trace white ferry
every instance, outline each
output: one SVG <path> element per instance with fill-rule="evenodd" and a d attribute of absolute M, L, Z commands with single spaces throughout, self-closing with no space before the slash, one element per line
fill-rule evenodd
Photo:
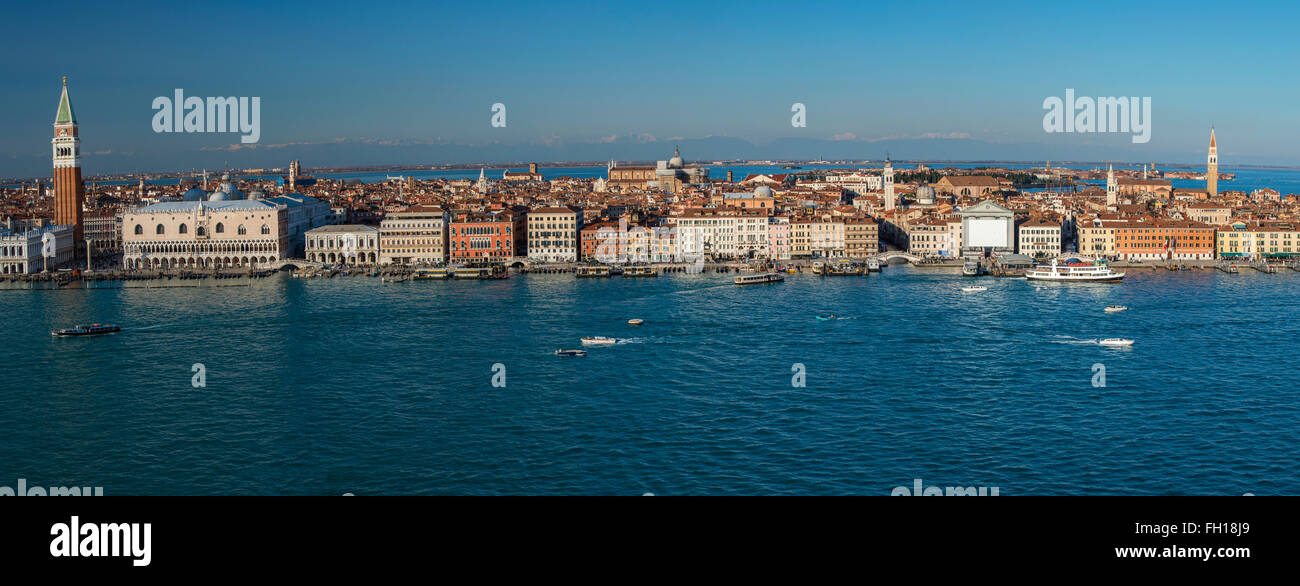
<path fill-rule="evenodd" d="M 733 281 L 735 285 L 744 285 L 770 283 L 784 282 L 784 276 L 777 273 L 761 273 L 753 275 L 744 275 L 735 277 Z"/>
<path fill-rule="evenodd" d="M 590 337 L 584 337 L 580 340 L 583 345 L 588 346 L 602 346 L 613 345 L 617 343 L 617 339 L 613 338 L 601 336 L 592 336 Z"/>
<path fill-rule="evenodd" d="M 1054 259 L 1050 265 L 1039 265 L 1025 272 L 1025 278 L 1029 280 L 1069 282 L 1119 282 L 1126 274 L 1114 271 L 1103 261 L 1060 263 Z"/>

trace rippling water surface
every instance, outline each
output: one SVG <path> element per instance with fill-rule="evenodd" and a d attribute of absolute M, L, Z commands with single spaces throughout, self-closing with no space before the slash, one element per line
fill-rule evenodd
<path fill-rule="evenodd" d="M 727 275 L 673 275 L 652 279 L 575 280 L 571 275 L 526 275 L 502 281 L 384 284 L 369 278 L 296 280 L 281 276 L 238 287 L 40 291 L 0 290 L 0 318 L 6 343 L 0 370 L 0 485 L 97 485 L 107 494 L 574 493 L 631 494 L 885 494 L 920 477 L 927 486 L 998 486 L 1002 494 L 1289 494 L 1300 481 L 1300 394 L 1292 370 L 1300 329 L 1294 321 L 1300 274 L 1137 271 L 1120 285 L 1036 285 L 1020 280 L 982 279 L 986 293 L 960 293 L 960 275 L 892 266 L 883 274 L 857 279 L 793 275 L 783 284 L 735 288 Z M 49 330 L 94 321 L 120 324 L 127 332 L 97 339 L 54 339 Z M 589 335 L 617 336 L 622 342 L 573 359 L 551 355 Z M 1094 342 L 1107 336 L 1137 339 L 1133 349 L 1107 349 Z M 191 387 L 195 362 L 206 366 L 207 388 Z M 506 387 L 492 386 L 495 363 L 505 365 Z M 795 363 L 804 365 L 806 387 L 791 386 Z M 1096 364 L 1105 365 L 1106 387 L 1093 387 Z M 1106 315 L 1103 306 L 1125 304 L 1131 311 Z"/>

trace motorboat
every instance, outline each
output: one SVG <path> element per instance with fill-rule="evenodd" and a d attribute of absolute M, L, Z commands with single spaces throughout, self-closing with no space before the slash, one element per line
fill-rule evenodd
<path fill-rule="evenodd" d="M 644 324 L 644 320 L 642 319 L 637 318 L 633 319 L 629 319 L 627 323 L 634 326 L 642 325 Z"/>
<path fill-rule="evenodd" d="M 54 336 L 59 337 L 75 337 L 101 335 L 116 333 L 120 331 L 119 327 L 114 325 L 100 324 L 94 324 L 90 325 L 78 325 L 73 328 L 61 329 L 50 333 Z"/>
<path fill-rule="evenodd" d="M 566 356 L 581 357 L 587 355 L 587 351 L 578 349 L 572 350 L 557 349 L 554 353 L 557 356 Z"/>
<path fill-rule="evenodd" d="M 585 337 L 581 338 L 581 343 L 586 346 L 597 346 L 614 345 L 618 341 L 614 338 L 602 336 L 593 336 L 591 337 Z"/>
<path fill-rule="evenodd" d="M 833 314 L 826 316 L 816 316 L 816 319 L 820 321 L 826 321 L 833 320 L 837 318 L 837 316 Z"/>
<path fill-rule="evenodd" d="M 1098 344 L 1102 346 L 1113 347 L 1128 347 L 1134 345 L 1134 340 L 1119 338 L 1107 338 L 1105 339 L 1099 340 Z"/>
<path fill-rule="evenodd" d="M 1104 308 L 1104 313 L 1116 313 L 1126 311 L 1128 308 L 1125 306 L 1116 305 L 1112 305 Z"/>
<path fill-rule="evenodd" d="M 984 286 L 970 286 L 966 287 L 962 287 L 961 290 L 964 292 L 978 292 L 987 291 L 988 288 Z"/>
<path fill-rule="evenodd" d="M 968 261 L 964 263 L 962 271 L 963 276 L 972 277 L 979 276 L 981 271 L 981 266 L 978 262 L 972 261 Z"/>

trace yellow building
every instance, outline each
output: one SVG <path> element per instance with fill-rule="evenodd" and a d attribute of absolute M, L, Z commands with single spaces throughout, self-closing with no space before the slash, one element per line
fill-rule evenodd
<path fill-rule="evenodd" d="M 1101 219 L 1095 219 L 1083 218 L 1077 224 L 1078 252 L 1081 254 L 1102 257 L 1112 257 L 1116 255 L 1115 227 L 1106 225 Z"/>
<path fill-rule="evenodd" d="M 1216 255 L 1220 258 L 1229 259 L 1261 259 L 1300 256 L 1300 228 L 1290 223 L 1274 223 L 1264 224 L 1241 222 L 1236 222 L 1229 226 L 1218 228 L 1217 239 Z"/>

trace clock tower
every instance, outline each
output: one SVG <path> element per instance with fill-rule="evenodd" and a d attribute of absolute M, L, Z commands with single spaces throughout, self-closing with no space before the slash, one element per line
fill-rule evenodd
<path fill-rule="evenodd" d="M 74 228 L 74 250 L 80 252 L 84 236 L 83 214 L 84 190 L 80 166 L 80 141 L 77 122 L 68 94 L 65 76 L 62 91 L 54 124 L 54 137 L 52 141 L 54 191 L 54 223 L 58 225 L 70 226 Z"/>

